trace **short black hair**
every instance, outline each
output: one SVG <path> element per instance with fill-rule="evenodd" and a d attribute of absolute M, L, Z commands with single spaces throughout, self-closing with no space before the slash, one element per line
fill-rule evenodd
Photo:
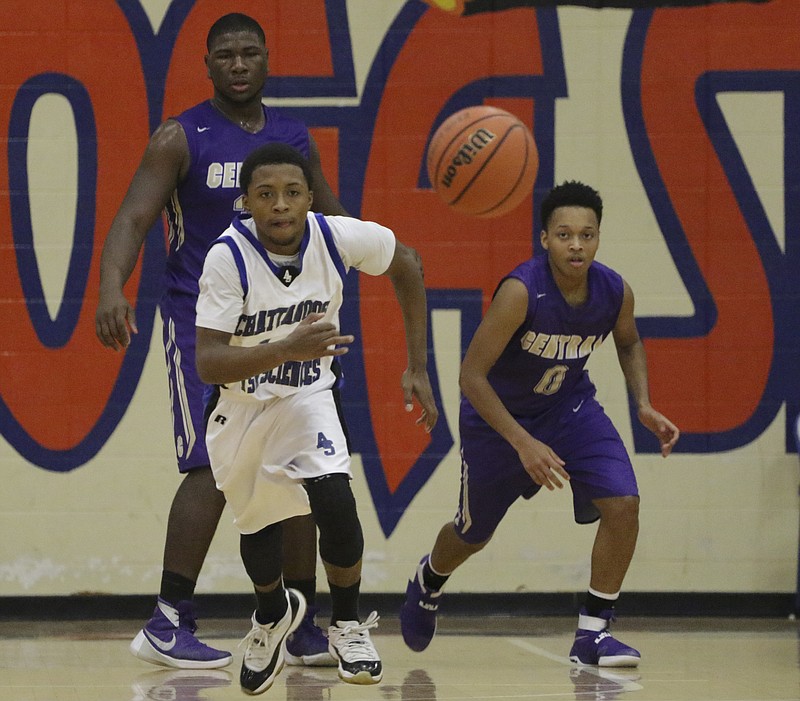
<path fill-rule="evenodd" d="M 252 179 L 254 171 L 261 166 L 279 164 L 289 164 L 298 166 L 302 171 L 309 189 L 313 191 L 313 180 L 309 162 L 298 150 L 282 142 L 273 142 L 258 147 L 247 156 L 241 167 L 239 174 L 239 182 L 242 193 L 246 194 Z"/>
<path fill-rule="evenodd" d="M 209 52 L 212 45 L 217 38 L 224 34 L 243 32 L 250 32 L 256 34 L 262 43 L 266 44 L 266 37 L 263 29 L 259 23 L 250 16 L 240 13 L 229 13 L 219 18 L 210 28 L 207 37 L 206 45 Z"/>
<path fill-rule="evenodd" d="M 567 206 L 585 207 L 594 210 L 599 225 L 602 219 L 603 205 L 602 198 L 595 189 L 576 180 L 564 182 L 551 190 L 544 199 L 541 205 L 541 226 L 546 230 L 553 212 L 556 208 Z"/>

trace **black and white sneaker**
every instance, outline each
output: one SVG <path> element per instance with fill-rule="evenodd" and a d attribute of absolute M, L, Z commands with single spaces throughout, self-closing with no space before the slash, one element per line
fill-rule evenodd
<path fill-rule="evenodd" d="M 284 657 L 285 639 L 300 625 L 306 610 L 306 603 L 302 594 L 294 589 L 287 589 L 286 593 L 288 608 L 282 619 L 272 624 L 261 624 L 257 621 L 255 611 L 252 617 L 252 629 L 239 645 L 246 645 L 240 676 L 240 684 L 244 693 L 255 695 L 262 693 L 269 689 L 284 666 Z"/>
<path fill-rule="evenodd" d="M 378 613 L 373 611 L 363 623 L 356 621 L 337 621 L 337 624 L 329 627 L 328 635 L 330 652 L 338 661 L 338 672 L 341 679 L 346 682 L 356 684 L 374 684 L 380 682 L 382 678 L 382 664 L 379 656 L 371 640 L 369 630 L 377 627 L 379 618 Z"/>

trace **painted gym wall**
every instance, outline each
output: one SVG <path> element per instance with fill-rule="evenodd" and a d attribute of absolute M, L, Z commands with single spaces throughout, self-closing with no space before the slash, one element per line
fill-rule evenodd
<path fill-rule="evenodd" d="M 329 180 L 351 213 L 387 224 L 423 255 L 431 313 L 431 373 L 442 407 L 440 424 L 427 438 L 403 410 L 399 382 L 404 356 L 398 307 L 385 280 L 351 280 L 343 323 L 359 340 L 346 359 L 346 404 L 355 446 L 354 483 L 366 536 L 364 591 L 397 592 L 457 505 L 458 473 L 458 362 L 499 278 L 535 248 L 540 197 L 555 183 L 578 178 L 599 188 L 606 202 L 599 259 L 620 271 L 634 289 L 641 332 L 648 350 L 654 401 L 685 433 L 673 456 L 663 461 L 652 438 L 633 424 L 621 374 L 610 340 L 589 361 L 598 393 L 633 454 L 642 496 L 642 533 L 625 588 L 652 592 L 791 592 L 796 584 L 798 543 L 798 457 L 788 429 L 800 406 L 798 313 L 800 246 L 798 198 L 800 28 L 794 0 L 671 9 L 518 8 L 492 13 L 446 12 L 451 3 L 392 0 L 243 0 L 225 6 L 257 16 L 267 29 L 272 71 L 266 99 L 302 117 L 313 127 Z M 211 95 L 202 60 L 206 30 L 221 11 L 217 2 L 92 1 L 5 0 L 0 7 L 0 150 L 0 464 L 5 497 L 0 508 L 0 595 L 156 592 L 167 514 L 179 478 L 175 466 L 157 302 L 164 230 L 153 230 L 127 293 L 137 301 L 138 336 L 126 354 L 114 354 L 95 341 L 94 323 L 101 244 L 151 131 L 160 121 Z M 539 147 L 540 167 L 532 199 L 502 219 L 474 220 L 448 211 L 431 190 L 424 166 L 425 146 L 439 122 L 460 107 L 484 102 L 513 111 L 532 127 Z M 574 525 L 567 491 L 515 505 L 490 546 L 455 575 L 450 591 L 580 591 L 586 586 L 594 528 Z M 250 591 L 226 511 L 197 590 L 218 593 Z"/>

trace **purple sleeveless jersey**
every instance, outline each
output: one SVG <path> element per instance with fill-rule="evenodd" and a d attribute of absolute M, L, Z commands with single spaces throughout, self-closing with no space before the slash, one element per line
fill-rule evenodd
<path fill-rule="evenodd" d="M 187 139 L 191 161 L 189 171 L 174 193 L 166 208 L 169 240 L 169 247 L 165 275 L 165 287 L 160 306 L 172 404 L 176 454 L 181 472 L 209 464 L 204 438 L 204 392 L 206 388 L 197 375 L 195 367 L 195 304 L 199 292 L 198 283 L 208 245 L 226 229 L 241 210 L 241 197 L 238 174 L 242 162 L 251 151 L 265 143 L 280 142 L 292 146 L 308 157 L 310 135 L 304 123 L 265 106 L 265 127 L 256 134 L 249 133 L 226 118 L 207 100 L 174 118 L 183 128 Z"/>
<path fill-rule="evenodd" d="M 615 325 L 623 300 L 623 280 L 617 273 L 596 261 L 588 269 L 588 300 L 579 307 L 572 307 L 564 299 L 552 275 L 546 255 L 538 255 L 519 265 L 506 277 L 520 280 L 528 288 L 529 299 L 527 316 L 489 373 L 488 380 L 512 415 L 532 417 L 540 415 L 577 393 L 592 395 L 594 387 L 584 369 L 590 353 L 601 345 Z M 474 410 L 465 399 L 464 411 Z"/>
<path fill-rule="evenodd" d="M 250 152 L 265 143 L 280 142 L 292 146 L 308 157 L 309 153 L 309 135 L 305 124 L 272 108 L 264 107 L 266 120 L 264 128 L 258 134 L 251 134 L 229 120 L 213 107 L 209 100 L 184 112 L 175 118 L 183 127 L 188 143 L 191 162 L 189 172 L 166 207 L 168 224 L 169 246 L 166 275 L 166 294 L 175 292 L 188 293 L 197 296 L 199 278 L 208 245 L 228 227 L 235 216 L 241 213 L 241 196 L 238 175 L 241 164 Z"/>
<path fill-rule="evenodd" d="M 547 255 L 539 255 L 521 264 L 506 277 L 523 281 L 529 293 L 528 314 L 489 373 L 488 380 L 508 410 L 531 435 L 550 446 L 562 458 L 569 473 L 576 522 L 589 523 L 600 517 L 593 499 L 639 494 L 632 466 L 620 436 L 594 396 L 596 390 L 584 368 L 589 355 L 610 335 L 620 312 L 624 290 L 621 276 L 595 260 L 588 271 L 588 299 L 581 307 L 572 307 L 565 301 L 551 273 Z M 462 486 L 455 526 L 462 540 L 476 544 L 489 539 L 511 504 L 520 497 L 530 498 L 540 489 L 525 470 L 515 449 L 483 420 L 467 399 L 462 397 L 460 419 L 462 458 Z"/>

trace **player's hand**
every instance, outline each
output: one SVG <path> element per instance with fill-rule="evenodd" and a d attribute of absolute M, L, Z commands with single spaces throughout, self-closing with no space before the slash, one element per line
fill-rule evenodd
<path fill-rule="evenodd" d="M 103 345 L 116 351 L 123 350 L 129 346 L 131 339 L 131 333 L 138 333 L 136 322 L 135 311 L 123 294 L 120 292 L 110 296 L 101 294 L 96 313 L 96 335 Z"/>
<path fill-rule="evenodd" d="M 333 323 L 320 321 L 326 316 L 321 313 L 311 313 L 297 325 L 297 327 L 284 339 L 290 358 L 298 361 L 313 360 L 325 356 L 339 356 L 348 352 L 347 345 L 354 341 L 354 335 L 341 335 L 338 328 Z"/>
<path fill-rule="evenodd" d="M 650 406 L 645 406 L 638 409 L 638 417 L 641 423 L 653 433 L 658 438 L 661 448 L 661 453 L 664 458 L 670 454 L 680 435 L 679 429 L 668 419 Z"/>
<path fill-rule="evenodd" d="M 565 463 L 549 446 L 531 436 L 522 448 L 517 451 L 525 469 L 536 483 L 552 491 L 556 488 L 563 488 L 562 480 L 569 481 L 570 477 L 564 468 Z"/>
<path fill-rule="evenodd" d="M 415 423 L 424 426 L 426 432 L 430 433 L 437 422 L 439 413 L 435 403 L 431 386 L 427 371 L 416 371 L 407 368 L 402 375 L 401 383 L 404 397 L 405 411 L 413 412 L 413 399 L 417 398 L 422 408 L 422 413 Z"/>

